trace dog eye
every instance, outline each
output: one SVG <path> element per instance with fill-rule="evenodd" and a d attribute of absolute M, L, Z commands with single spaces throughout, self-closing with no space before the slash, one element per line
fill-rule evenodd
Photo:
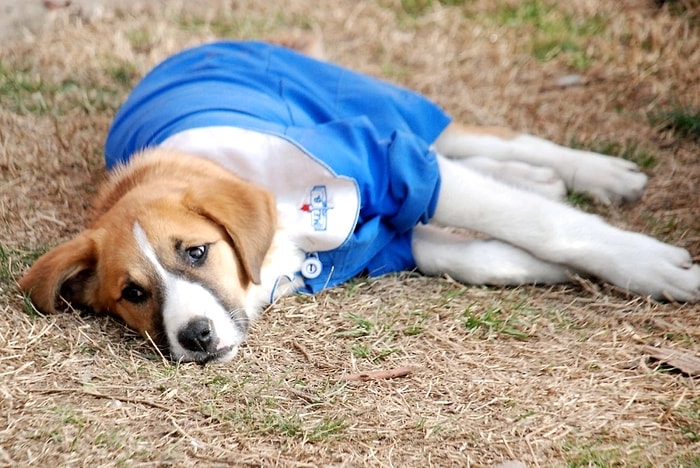
<path fill-rule="evenodd" d="M 130 283 L 122 290 L 121 297 L 123 299 L 134 304 L 139 304 L 145 302 L 148 298 L 148 293 L 141 287 L 133 283 Z"/>
<path fill-rule="evenodd" d="M 200 245 L 192 247 L 186 249 L 187 259 L 190 263 L 190 264 L 195 266 L 200 265 L 204 262 L 207 256 L 208 250 L 208 245 Z"/>

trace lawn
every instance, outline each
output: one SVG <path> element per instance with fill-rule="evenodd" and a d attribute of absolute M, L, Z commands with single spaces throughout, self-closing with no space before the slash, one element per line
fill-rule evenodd
<path fill-rule="evenodd" d="M 239 357 L 229 364 L 204 366 L 166 362 L 147 342 L 113 319 L 78 311 L 50 317 L 39 315 L 16 288 L 16 281 L 35 257 L 81 230 L 93 191 L 103 176 L 102 146 L 113 114 L 138 79 L 159 61 L 182 48 L 218 38 L 276 38 L 304 32 L 321 35 L 331 61 L 411 87 L 431 97 L 458 119 L 475 124 L 508 126 L 570 145 L 618 154 L 639 163 L 651 178 L 641 202 L 616 208 L 599 205 L 576 193 L 569 200 L 620 225 L 686 248 L 700 261 L 700 7 L 693 0 L 665 2 L 646 0 L 563 2 L 540 0 L 509 1 L 401 0 L 333 1 L 290 0 L 277 7 L 274 2 L 205 0 L 186 6 L 174 1 L 122 8 L 89 18 L 70 8 L 55 10 L 44 33 L 3 43 L 0 53 L 0 466 L 486 466 L 514 459 L 530 466 L 700 466 L 700 381 L 646 355 L 644 346 L 665 347 L 700 357 L 700 305 L 657 303 L 581 277 L 569 286 L 501 288 L 463 286 L 447 278 L 428 278 L 411 273 L 372 279 L 362 278 L 314 296 L 292 296 L 271 307 L 255 325 Z M 347 382 L 343 375 L 408 367 L 412 373 L 402 378 Z"/>

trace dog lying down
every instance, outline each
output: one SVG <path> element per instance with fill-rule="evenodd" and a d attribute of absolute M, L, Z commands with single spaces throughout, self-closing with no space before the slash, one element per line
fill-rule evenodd
<path fill-rule="evenodd" d="M 590 275 L 637 294 L 674 301 L 700 300 L 700 266 L 694 265 L 688 252 L 640 234 L 621 230 L 559 201 L 568 189 L 584 192 L 609 204 L 639 199 L 647 179 L 632 162 L 590 152 L 569 149 L 542 139 L 497 128 L 478 128 L 453 123 L 439 107 L 418 94 L 279 46 L 257 42 L 218 42 L 186 50 L 157 65 L 136 87 L 116 116 L 106 142 L 106 167 L 112 171 L 95 198 L 93 218 L 85 231 L 41 257 L 19 282 L 41 312 L 52 313 L 71 305 L 117 316 L 168 351 L 173 359 L 204 363 L 234 358 L 251 322 L 265 306 L 294 291 L 313 293 L 339 284 L 359 274 L 377 275 L 416 268 L 426 275 L 446 274 L 466 284 L 508 285 L 567 282 L 572 274 Z M 435 225 L 466 228 L 488 234 L 489 240 L 469 239 L 441 229 Z"/>

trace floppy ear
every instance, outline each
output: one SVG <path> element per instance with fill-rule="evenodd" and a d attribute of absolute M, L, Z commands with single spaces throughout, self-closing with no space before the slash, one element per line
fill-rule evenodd
<path fill-rule="evenodd" d="M 271 193 L 257 186 L 236 178 L 207 180 L 206 185 L 192 189 L 185 195 L 183 202 L 187 208 L 221 225 L 226 231 L 239 257 L 244 272 L 248 279 L 255 284 L 260 284 L 260 272 L 263 261 L 271 245 L 276 225 L 276 207 L 274 198 Z"/>
<path fill-rule="evenodd" d="M 80 306 L 89 305 L 89 292 L 94 290 L 94 273 L 97 260 L 96 245 L 92 235 L 94 231 L 88 229 L 75 238 L 54 248 L 39 258 L 25 275 L 19 281 L 20 288 L 29 295 L 37 309 L 45 313 L 56 313 L 59 309 L 58 305 L 61 297 L 74 306 Z"/>

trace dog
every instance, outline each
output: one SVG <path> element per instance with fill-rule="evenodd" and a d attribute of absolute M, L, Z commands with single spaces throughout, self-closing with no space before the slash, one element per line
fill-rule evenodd
<path fill-rule="evenodd" d="M 574 274 L 597 277 L 627 291 L 656 299 L 693 302 L 700 299 L 700 270 L 687 251 L 638 233 L 623 231 L 560 201 L 568 189 L 583 192 L 609 204 L 639 199 L 648 179 L 632 162 L 592 152 L 570 149 L 546 140 L 500 128 L 473 127 L 453 122 L 438 106 L 419 94 L 282 46 L 263 42 L 223 41 L 198 46 L 176 54 L 158 65 L 137 85 L 114 118 L 105 146 L 108 177 L 96 195 L 89 228 L 40 257 L 18 283 L 40 311 L 53 314 L 69 305 L 114 315 L 170 353 L 175 361 L 224 362 L 234 358 L 253 319 L 279 297 L 299 291 L 314 293 L 362 274 L 373 276 L 414 268 L 426 275 L 447 275 L 466 284 L 510 285 L 566 283 Z M 445 227 L 476 230 L 490 237 L 472 239 Z"/>

